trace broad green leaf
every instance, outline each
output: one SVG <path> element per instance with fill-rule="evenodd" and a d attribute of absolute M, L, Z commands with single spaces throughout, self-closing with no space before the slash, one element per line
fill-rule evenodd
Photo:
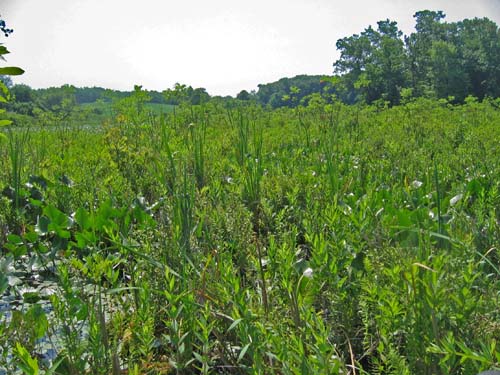
<path fill-rule="evenodd" d="M 24 72 L 24 70 L 20 68 L 16 67 L 2 67 L 4 68 L 0 68 L 0 75 L 22 75 Z"/>
<path fill-rule="evenodd" d="M 19 244 L 15 244 L 8 242 L 10 243 L 5 243 L 4 246 L 7 250 L 9 250 L 12 255 L 17 258 L 22 256 L 26 254 L 27 252 L 27 248 L 25 245 Z"/>
<path fill-rule="evenodd" d="M 93 244 L 97 242 L 98 241 L 98 237 L 93 232 L 89 231 L 84 231 L 82 232 L 78 232 L 75 234 L 75 238 L 77 242 L 77 246 L 81 249 L 82 249 L 89 244 Z"/>
<path fill-rule="evenodd" d="M 78 208 L 74 216 L 77 223 L 80 227 L 84 229 L 88 229 L 90 228 L 92 224 L 89 213 L 83 208 L 81 207 L 79 208 Z"/>
<path fill-rule="evenodd" d="M 53 230 L 56 235 L 62 239 L 69 239 L 71 236 L 70 232 L 61 228 L 60 226 L 55 225 L 53 226 L 49 225 L 49 229 Z M 62 243 L 61 250 L 64 246 L 65 242 L 63 241 Z"/>
<path fill-rule="evenodd" d="M 11 120 L 3 119 L 1 120 L 0 121 L 0 126 L 4 126 L 12 124 L 12 121 Z"/>
<path fill-rule="evenodd" d="M 68 218 L 65 214 L 55 207 L 51 205 L 49 205 L 43 210 L 44 214 L 50 219 L 51 223 L 50 223 L 53 227 L 54 228 L 58 227 L 62 228 L 66 228 L 67 227 L 69 223 Z"/>
<path fill-rule="evenodd" d="M 21 237 L 15 234 L 9 234 L 7 237 L 8 241 L 13 244 L 19 245 L 23 244 L 23 241 Z"/>
<path fill-rule="evenodd" d="M 38 239 L 38 234 L 34 231 L 28 231 L 24 236 L 24 237 L 28 242 L 33 243 L 37 241 Z"/>

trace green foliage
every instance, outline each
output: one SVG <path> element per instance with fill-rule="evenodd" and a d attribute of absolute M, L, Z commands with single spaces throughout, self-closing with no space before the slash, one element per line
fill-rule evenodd
<path fill-rule="evenodd" d="M 29 352 L 24 348 L 21 344 L 17 343 L 15 352 L 17 357 L 19 358 L 19 367 L 23 372 L 24 374 L 29 375 L 39 375 L 39 368 L 38 361 L 30 356 Z"/>
<path fill-rule="evenodd" d="M 276 108 L 285 106 L 292 107 L 296 107 L 303 100 L 307 101 L 307 97 L 314 93 L 320 93 L 328 96 L 334 94 L 335 90 L 332 84 L 325 77 L 319 76 L 298 75 L 292 78 L 283 78 L 276 82 L 264 84 L 260 84 L 257 92 L 256 97 L 261 104 L 270 106 Z"/>
<path fill-rule="evenodd" d="M 24 72 L 24 70 L 20 68 L 16 67 L 3 67 L 1 68 L 0 69 L 0 74 L 3 75 L 22 75 Z"/>
<path fill-rule="evenodd" d="M 143 87 L 139 85 L 135 85 L 133 93 L 131 95 L 119 100 L 114 104 L 114 108 L 117 114 L 123 118 L 129 121 L 134 125 L 140 125 L 147 121 L 148 114 L 145 108 L 145 103 L 149 101 L 151 98 L 146 91 L 141 88 Z"/>
<path fill-rule="evenodd" d="M 486 18 L 467 19 L 454 23 L 441 22 L 445 17 L 443 12 L 426 10 L 415 13 L 416 31 L 403 38 L 402 32 L 398 30 L 396 22 L 388 20 L 378 22 L 377 31 L 370 26 L 360 33 L 337 40 L 337 47 L 342 55 L 334 64 L 335 72 L 340 74 L 345 91 L 342 96 L 349 101 L 361 99 L 369 103 L 382 99 L 394 105 L 400 102 L 402 89 L 411 87 L 414 96 L 445 98 L 453 97 L 455 101 L 462 102 L 467 95 L 473 95 L 481 99 L 487 96 L 498 97 L 498 59 L 500 48 L 500 31 L 494 22 Z"/>
<path fill-rule="evenodd" d="M 193 105 L 197 105 L 205 103 L 210 97 L 204 88 L 197 88 L 195 89 L 191 86 L 183 85 L 185 84 L 176 83 L 173 89 L 168 89 L 163 91 L 163 96 L 167 104 L 178 105 L 184 103 L 188 103 Z"/>
<path fill-rule="evenodd" d="M 138 86 L 132 96 L 118 104 L 102 126 L 84 128 L 72 123 L 54 128 L 11 129 L 9 147 L 0 153 L 0 252 L 0 289 L 6 317 L 0 321 L 0 368 L 8 372 L 77 374 L 232 373 L 340 374 L 355 370 L 360 374 L 471 374 L 500 366 L 497 347 L 500 334 L 498 306 L 499 261 L 499 108 L 496 100 L 465 99 L 465 104 L 417 98 L 407 88 L 403 105 L 388 107 L 385 100 L 374 105 L 347 105 L 329 95 L 313 94 L 293 108 L 269 109 L 243 99 L 229 103 L 210 102 L 190 107 L 185 103 L 164 114 L 147 113 L 147 92 Z M 304 90 L 291 86 L 288 94 L 292 103 Z"/>
<path fill-rule="evenodd" d="M 15 75 L 20 75 L 24 73 L 23 69 L 16 67 L 0 67 L 0 75 L 10 76 Z M 11 98 L 11 96 L 8 88 L 4 82 L 0 81 L 0 104 L 7 103 Z M 3 126 L 9 125 L 13 122 L 7 119 L 1 118 L 5 112 L 5 109 L 1 108 L 0 111 L 0 127 Z M 6 37 L 13 31 L 6 28 L 4 20 L 0 19 L 0 25 L 2 32 L 4 32 Z M 5 61 L 4 55 L 10 53 L 5 46 L 0 44 L 0 59 Z M 1 137 L 4 134 L 0 134 Z"/>
<path fill-rule="evenodd" d="M 252 95 L 247 91 L 246 90 L 242 90 L 237 94 L 236 99 L 244 101 L 247 101 L 252 99 Z"/>
<path fill-rule="evenodd" d="M 389 20 L 378 22 L 377 31 L 369 27 L 359 35 L 354 35 L 337 41 L 337 47 L 341 52 L 341 57 L 334 65 L 336 73 L 347 73 L 344 78 L 347 84 L 348 90 L 357 89 L 365 101 L 370 102 L 382 98 L 396 105 L 399 101 L 399 90 L 406 85 L 405 68 L 405 58 L 404 45 L 401 39 L 402 34 L 397 27 L 397 23 Z"/>

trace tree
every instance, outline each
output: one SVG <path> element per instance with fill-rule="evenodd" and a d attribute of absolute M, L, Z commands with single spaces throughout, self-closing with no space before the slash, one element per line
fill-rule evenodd
<path fill-rule="evenodd" d="M 190 100 L 191 104 L 196 105 L 202 104 L 207 102 L 210 98 L 210 95 L 207 93 L 205 88 L 195 88 L 197 89 L 193 89 L 190 96 Z"/>
<path fill-rule="evenodd" d="M 105 89 L 98 87 L 85 87 L 81 88 L 75 88 L 75 99 L 78 104 L 87 103 L 93 103 L 100 99 L 102 99 L 105 93 Z"/>
<path fill-rule="evenodd" d="M 457 48 L 462 60 L 462 67 L 464 74 L 470 85 L 470 94 L 481 99 L 486 96 L 496 97 L 500 96 L 500 30 L 494 22 L 486 18 L 475 18 L 471 20 L 467 19 L 457 24 L 458 34 Z"/>
<path fill-rule="evenodd" d="M 11 87 L 10 91 L 12 99 L 8 106 L 9 111 L 21 114 L 33 116 L 34 115 L 35 103 L 34 91 L 28 85 L 22 84 L 18 84 Z"/>
<path fill-rule="evenodd" d="M 452 98 L 461 102 L 466 97 L 469 90 L 469 85 L 461 65 L 461 61 L 458 48 L 452 43 L 444 41 L 434 41 L 430 49 L 429 74 L 430 81 L 434 94 L 438 98 Z"/>
<path fill-rule="evenodd" d="M 190 93 L 188 88 L 185 84 L 176 83 L 172 89 L 168 89 L 163 91 L 162 93 L 164 97 L 167 104 L 178 105 L 189 100 Z"/>
<path fill-rule="evenodd" d="M 194 105 L 198 105 L 206 102 L 210 99 L 210 95 L 207 93 L 205 88 L 199 88 L 193 89 L 193 87 L 178 83 L 176 83 L 173 89 L 168 89 L 163 91 L 163 97 L 165 98 L 165 102 L 168 104 L 178 105 L 182 103 L 189 103 Z"/>
<path fill-rule="evenodd" d="M 416 21 L 415 32 L 404 38 L 409 62 L 409 70 L 412 87 L 416 96 L 425 95 L 433 91 L 431 68 L 431 50 L 434 42 L 444 40 L 444 27 L 441 21 L 445 18 L 445 14 L 441 11 L 433 11 L 425 10 L 414 13 L 414 17 Z"/>
<path fill-rule="evenodd" d="M 487 96 L 496 97 L 500 96 L 500 31 L 497 25 L 487 18 L 467 20 L 456 23 L 444 23 L 445 15 L 442 11 L 425 10 L 415 13 L 416 31 L 404 37 L 404 42 L 395 22 L 388 20 L 378 22 L 377 31 L 370 26 L 361 33 L 340 39 L 336 42 L 342 56 L 334 63 L 334 70 L 341 75 L 341 82 L 348 94 L 343 97 L 348 101 L 361 98 L 370 103 L 379 99 L 395 104 L 399 102 L 402 90 L 411 89 L 412 95 L 440 98 L 453 97 L 456 102 L 462 102 L 469 94 L 481 99 Z"/>
<path fill-rule="evenodd" d="M 354 92 L 358 91 L 368 103 L 382 98 L 394 104 L 399 103 L 400 91 L 406 84 L 406 57 L 402 37 L 402 33 L 398 28 L 396 22 L 388 20 L 379 21 L 377 31 L 370 26 L 360 33 L 338 40 L 336 45 L 341 53 L 340 59 L 334 63 L 335 72 L 343 75 L 343 79 L 348 89 Z"/>
<path fill-rule="evenodd" d="M 250 94 L 246 90 L 242 90 L 237 94 L 236 99 L 246 101 L 250 100 L 251 98 Z"/>
<path fill-rule="evenodd" d="M 283 78 L 275 82 L 258 85 L 258 92 L 254 95 L 257 101 L 264 105 L 269 105 L 274 108 L 285 106 L 296 106 L 306 97 L 314 93 L 319 93 L 323 95 L 329 96 L 335 92 L 335 90 L 328 77 L 317 75 L 299 75 L 291 78 Z"/>
<path fill-rule="evenodd" d="M 402 37 L 402 33 L 398 28 L 396 22 L 388 20 L 378 22 L 378 30 L 374 35 L 372 42 L 374 46 L 373 57 L 372 61 L 368 68 L 370 73 L 368 78 L 374 81 L 375 85 L 375 90 L 374 100 L 381 98 L 388 101 L 392 104 L 399 104 L 400 96 L 400 90 L 407 84 L 406 73 L 406 57 Z"/>

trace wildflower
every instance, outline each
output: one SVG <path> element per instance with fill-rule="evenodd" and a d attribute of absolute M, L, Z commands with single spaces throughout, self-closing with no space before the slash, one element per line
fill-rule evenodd
<path fill-rule="evenodd" d="M 415 189 L 416 189 L 420 188 L 423 184 L 423 182 L 416 180 L 415 180 L 411 183 L 411 187 Z"/>
<path fill-rule="evenodd" d="M 313 274 L 313 269 L 309 267 L 307 268 L 303 271 L 303 276 L 307 278 L 312 278 Z"/>
<path fill-rule="evenodd" d="M 463 196 L 463 194 L 459 194 L 455 196 L 450 199 L 450 206 L 454 206 Z"/>

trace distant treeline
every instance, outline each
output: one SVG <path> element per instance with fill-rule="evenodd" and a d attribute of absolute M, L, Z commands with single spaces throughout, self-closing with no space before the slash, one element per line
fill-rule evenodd
<path fill-rule="evenodd" d="M 276 82 L 258 85 L 258 90 L 250 92 L 243 90 L 234 98 L 229 96 L 223 97 L 209 95 L 204 88 L 197 88 L 177 83 L 173 88 L 162 91 L 146 91 L 151 103 L 178 105 L 182 103 L 199 104 L 212 100 L 229 101 L 251 101 L 274 108 L 288 106 L 306 105 L 311 98 L 320 96 L 327 102 L 335 98 L 349 104 L 359 102 L 373 103 L 377 101 L 393 105 L 415 97 L 444 98 L 455 103 L 461 103 L 468 95 L 482 99 L 487 96 L 495 98 L 500 97 L 500 30 L 494 22 L 486 18 L 465 19 L 459 22 L 444 22 L 445 14 L 441 11 L 424 10 L 414 14 L 416 22 L 415 31 L 406 37 L 398 28 L 397 23 L 388 19 L 377 23 L 377 30 L 370 26 L 360 33 L 337 40 L 336 45 L 341 54 L 339 59 L 333 63 L 334 76 L 301 75 L 291 78 L 282 78 Z M 95 87 L 78 88 L 67 84 L 59 88 L 35 89 L 23 84 L 11 86 L 13 101 L 9 106 L 10 111 L 28 115 L 32 115 L 35 108 L 43 110 L 61 109 L 69 101 L 78 104 L 118 101 L 134 93 Z"/>
<path fill-rule="evenodd" d="M 182 103 L 197 105 L 212 100 L 217 100 L 225 102 L 240 101 L 252 101 L 275 108 L 286 106 L 294 106 L 307 103 L 312 93 L 321 93 L 326 96 L 335 93 L 334 85 L 326 78 L 322 76 L 299 75 L 293 78 L 283 78 L 276 82 L 259 85 L 258 92 L 242 90 L 235 98 L 230 96 L 210 96 L 204 88 L 195 88 L 177 83 L 172 89 L 167 89 L 161 92 L 152 90 L 145 90 L 151 103 L 178 105 Z M 34 109 L 49 110 L 59 109 L 71 103 L 79 105 L 98 102 L 113 103 L 130 96 L 135 91 L 122 91 L 106 89 L 99 87 L 85 87 L 81 88 L 70 85 L 40 89 L 34 89 L 24 84 L 17 84 L 10 87 L 12 99 L 7 108 L 12 112 L 28 115 L 33 115 Z"/>

